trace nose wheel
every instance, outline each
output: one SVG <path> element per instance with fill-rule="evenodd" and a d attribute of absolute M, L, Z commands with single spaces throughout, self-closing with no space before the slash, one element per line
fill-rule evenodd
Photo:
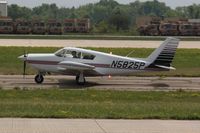
<path fill-rule="evenodd" d="M 35 76 L 35 81 L 38 85 L 39 84 L 43 83 L 44 79 L 43 75 L 39 74 Z"/>

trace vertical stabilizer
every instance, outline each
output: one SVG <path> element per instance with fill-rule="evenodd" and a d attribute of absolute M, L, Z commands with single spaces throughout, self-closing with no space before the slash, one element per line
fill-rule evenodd
<path fill-rule="evenodd" d="M 166 69 L 171 67 L 171 64 L 174 58 L 176 51 L 177 48 L 179 43 L 179 39 L 173 38 L 174 37 L 169 37 L 160 45 L 161 46 L 157 48 L 147 59 L 148 62 L 150 62 L 150 66 L 148 67 L 157 67 L 161 68 Z"/>

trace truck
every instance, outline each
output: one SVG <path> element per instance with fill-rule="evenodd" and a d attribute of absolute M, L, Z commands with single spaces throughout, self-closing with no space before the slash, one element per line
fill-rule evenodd
<path fill-rule="evenodd" d="M 90 31 L 90 19 L 84 18 L 82 19 L 65 19 L 64 22 L 64 33 L 73 32 L 86 33 Z"/>
<path fill-rule="evenodd" d="M 76 32 L 88 33 L 90 29 L 90 20 L 85 18 L 86 19 L 76 19 L 76 30 L 75 28 Z"/>
<path fill-rule="evenodd" d="M 200 36 L 200 19 L 192 19 L 176 18 L 172 18 L 160 19 L 160 20 L 154 17 L 153 16 L 151 20 L 148 16 L 146 22 L 141 22 L 144 21 L 145 21 L 145 17 L 142 17 L 142 19 L 138 19 L 138 25 L 139 23 L 137 30 L 140 34 L 140 35 L 153 36 L 178 36 L 176 35 L 183 36 Z"/>
<path fill-rule="evenodd" d="M 63 29 L 64 33 L 75 32 L 75 27 L 76 23 L 75 19 L 65 19 L 63 23 L 64 28 Z"/>
<path fill-rule="evenodd" d="M 179 34 L 178 29 L 178 24 L 174 23 L 166 22 L 164 22 L 159 25 L 159 29 L 160 35 L 164 36 L 168 35 L 173 36 L 177 36 Z"/>
<path fill-rule="evenodd" d="M 160 34 L 159 31 L 159 25 L 157 24 L 148 24 L 150 25 L 145 25 L 140 27 L 139 29 L 138 27 L 138 33 L 139 31 L 141 35 L 145 35 L 146 37 L 146 35 L 151 36 L 156 36 Z"/>
<path fill-rule="evenodd" d="M 56 20 L 49 20 L 47 24 L 47 33 L 50 34 L 57 34 L 61 35 L 62 33 L 62 23 Z"/>
<path fill-rule="evenodd" d="M 5 17 L 0 17 L 0 34 L 12 34 L 13 32 L 13 20 L 11 18 Z"/>
<path fill-rule="evenodd" d="M 195 35 L 195 25 L 191 23 L 182 23 L 180 24 L 179 25 L 179 30 L 178 28 L 179 32 L 179 35 L 187 36 L 191 36 Z"/>
<path fill-rule="evenodd" d="M 38 20 L 34 20 L 33 22 L 32 20 L 31 26 L 31 30 L 32 34 L 44 34 L 42 35 L 46 34 L 46 26 L 44 21 Z"/>
<path fill-rule="evenodd" d="M 21 19 L 20 19 L 16 20 L 16 22 L 14 24 L 14 33 L 17 34 L 30 34 L 31 30 L 30 26 L 30 22 L 27 20 Z"/>

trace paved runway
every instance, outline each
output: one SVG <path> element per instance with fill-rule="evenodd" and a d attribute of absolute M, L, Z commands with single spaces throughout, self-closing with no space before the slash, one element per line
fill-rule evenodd
<path fill-rule="evenodd" d="M 103 89 L 124 90 L 143 91 L 148 90 L 163 91 L 176 90 L 180 89 L 189 90 L 200 91 L 200 78 L 193 78 L 171 77 L 161 78 L 159 77 L 113 77 L 109 79 L 108 77 L 94 77 L 86 78 L 87 82 L 86 85 L 82 86 L 76 85 L 75 78 L 76 77 L 64 76 L 54 76 L 56 75 L 49 76 L 45 76 L 45 78 L 44 83 L 39 85 L 34 82 L 34 75 L 31 75 L 27 76 L 24 80 L 22 75 L 0 75 L 0 87 L 4 89 L 23 88 L 27 88 L 31 89 L 40 88 L 46 89 L 49 88 L 55 88 L 76 89 L 83 89 L 88 88 Z"/>
<path fill-rule="evenodd" d="M 100 119 L 102 120 L 90 119 L 27 119 L 7 118 L 3 118 L 1 119 L 0 120 L 0 132 L 3 133 L 199 133 L 200 131 L 200 121 L 193 121 L 161 120 L 106 120 Z"/>
<path fill-rule="evenodd" d="M 77 47 L 108 47 L 113 47 L 118 48 L 116 47 L 123 48 L 122 47 L 126 48 L 130 47 L 135 48 L 156 48 L 164 41 L 149 41 L 131 40 L 58 40 L 32 39 L 0 39 L 0 46 L 15 46 L 34 47 L 70 47 L 68 46 Z M 180 41 L 179 49 L 180 48 L 195 48 L 200 49 L 200 46 L 199 41 Z"/>

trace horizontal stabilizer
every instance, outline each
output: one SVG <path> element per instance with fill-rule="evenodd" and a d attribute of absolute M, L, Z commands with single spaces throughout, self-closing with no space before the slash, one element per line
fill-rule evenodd
<path fill-rule="evenodd" d="M 154 65 L 157 67 L 170 70 L 176 70 L 176 68 L 172 67 L 163 66 L 159 65 Z"/>

